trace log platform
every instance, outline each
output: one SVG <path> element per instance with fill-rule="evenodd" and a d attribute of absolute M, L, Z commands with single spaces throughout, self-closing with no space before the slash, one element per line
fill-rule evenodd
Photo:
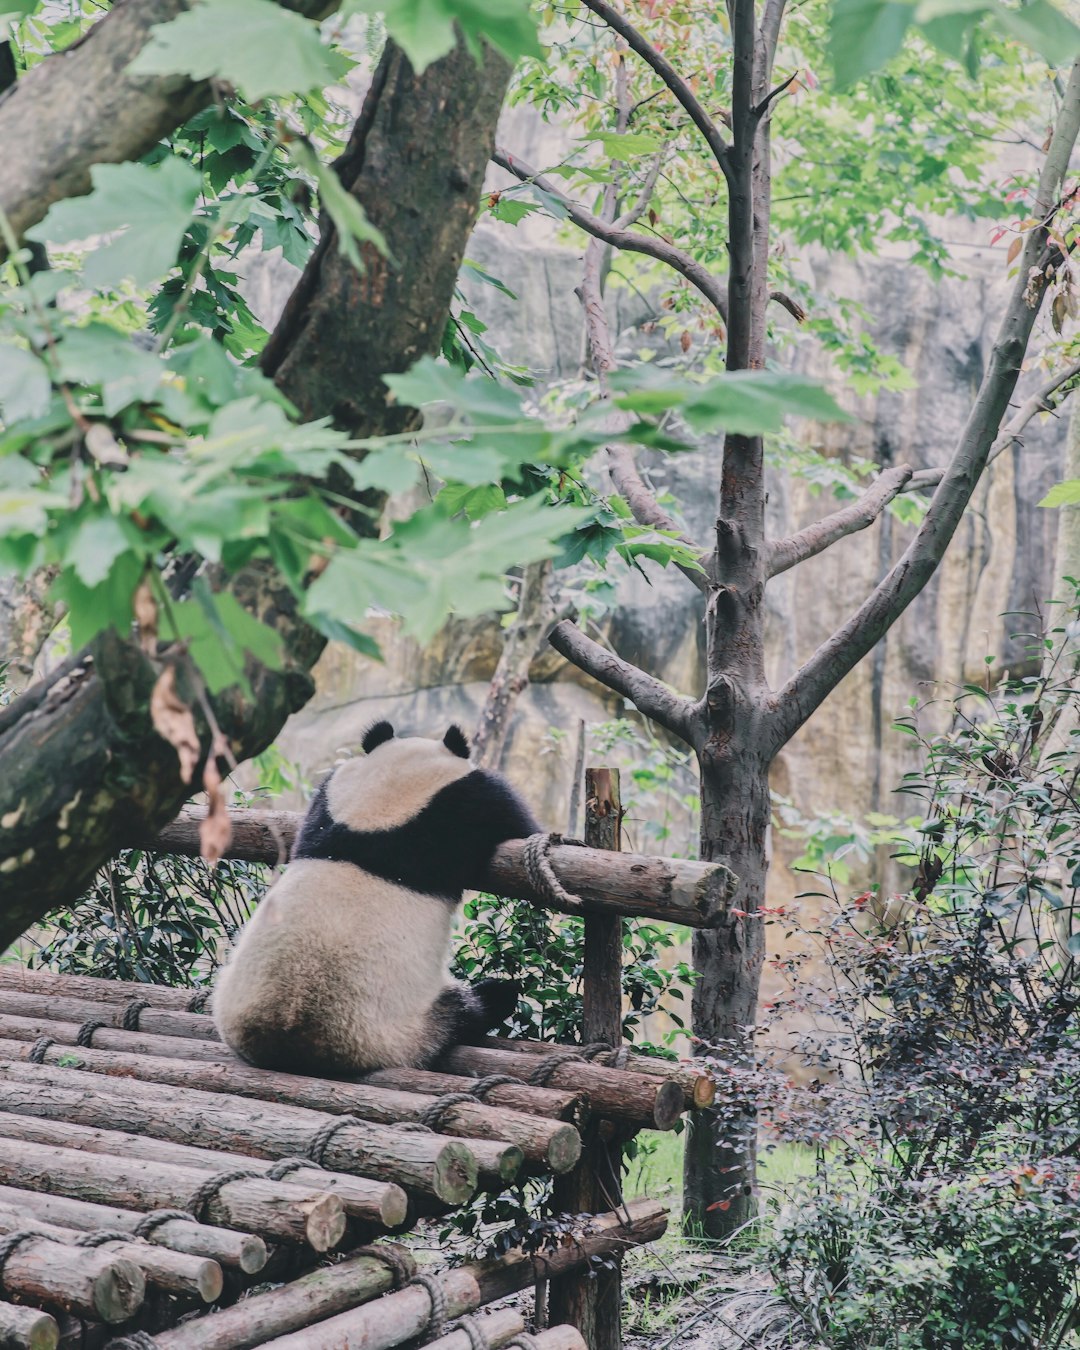
<path fill-rule="evenodd" d="M 514 1250 L 499 1259 L 446 1270 L 420 1269 L 405 1248 L 383 1238 L 403 1234 L 420 1215 L 444 1214 L 525 1174 L 566 1176 L 581 1159 L 581 1134 L 611 1121 L 622 1139 L 640 1128 L 671 1128 L 683 1112 L 712 1103 L 712 1083 L 690 1067 L 627 1055 L 490 1038 L 480 1046 L 456 1046 L 433 1070 L 384 1070 L 353 1081 L 337 1081 L 259 1070 L 240 1062 L 218 1040 L 203 997 L 186 990 L 54 974 L 0 965 L 0 1346 L 133 1350 L 239 1350 L 248 1346 L 389 1348 L 406 1342 L 450 1350 L 514 1346 L 526 1327 L 519 1309 L 480 1309 L 539 1281 L 580 1271 L 662 1234 L 668 1220 L 661 1204 L 641 1200 L 583 1220 L 572 1241 L 535 1254 Z M 533 1336 L 538 1350 L 587 1350 L 575 1328 L 557 1325 Z"/>

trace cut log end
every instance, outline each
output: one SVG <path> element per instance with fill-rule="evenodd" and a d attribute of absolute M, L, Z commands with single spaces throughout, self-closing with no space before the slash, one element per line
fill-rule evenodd
<path fill-rule="evenodd" d="M 475 1156 L 467 1146 L 449 1139 L 440 1151 L 433 1167 L 433 1191 L 436 1197 L 448 1204 L 459 1205 L 466 1203 L 478 1189 L 479 1171 Z"/>
<path fill-rule="evenodd" d="M 393 1183 L 388 1183 L 380 1198 L 378 1207 L 380 1224 L 388 1230 L 400 1227 L 406 1220 L 408 1213 L 408 1196 L 403 1188 Z"/>
<path fill-rule="evenodd" d="M 59 1328 L 54 1318 L 47 1313 L 34 1308 L 0 1302 L 0 1345 L 19 1350 L 55 1350 L 59 1342 Z"/>
<path fill-rule="evenodd" d="M 684 1093 L 682 1087 L 674 1081 L 666 1080 L 658 1087 L 654 1103 L 653 1114 L 655 1129 L 668 1131 L 673 1128 L 684 1110 Z"/>
<path fill-rule="evenodd" d="M 304 1206 L 306 1213 L 306 1240 L 315 1251 L 324 1252 L 336 1246 L 344 1235 L 347 1223 L 347 1217 L 341 1199 L 332 1193 L 326 1192 L 315 1197 Z"/>
<path fill-rule="evenodd" d="M 262 1238 L 253 1234 L 244 1234 L 238 1253 L 238 1261 L 239 1269 L 246 1274 L 253 1274 L 259 1272 L 265 1267 L 269 1255 L 266 1244 Z"/>
<path fill-rule="evenodd" d="M 93 1302 L 95 1310 L 105 1323 L 114 1324 L 127 1320 L 142 1304 L 145 1294 L 145 1280 L 141 1269 L 133 1262 L 125 1258 L 101 1256 L 101 1267 L 93 1277 Z"/>
<path fill-rule="evenodd" d="M 573 1126 L 568 1124 L 552 1133 L 547 1150 L 547 1165 L 554 1174 L 560 1175 L 570 1171 L 578 1162 L 582 1153 L 582 1141 L 579 1131 Z"/>
<path fill-rule="evenodd" d="M 713 1079 L 706 1075 L 701 1075 L 694 1080 L 692 1091 L 692 1104 L 694 1109 L 707 1109 L 714 1104 L 716 1093 L 716 1085 Z"/>

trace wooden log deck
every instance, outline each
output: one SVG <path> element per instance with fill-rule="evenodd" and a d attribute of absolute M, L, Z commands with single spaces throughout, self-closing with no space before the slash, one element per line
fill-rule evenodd
<path fill-rule="evenodd" d="M 517 1250 L 493 1260 L 427 1274 L 391 1236 L 404 1233 L 421 1216 L 445 1214 L 524 1175 L 567 1175 L 582 1157 L 582 1132 L 670 1129 L 685 1111 L 711 1104 L 713 1084 L 688 1066 L 614 1053 L 488 1038 L 481 1046 L 457 1046 L 432 1070 L 387 1069 L 345 1082 L 259 1070 L 240 1062 L 218 1040 L 200 993 L 0 966 L 0 1346 L 80 1350 L 232 1350 L 252 1346 L 379 1349 L 408 1342 L 452 1350 L 513 1346 L 526 1325 L 518 1309 L 477 1313 L 484 1305 L 660 1236 L 668 1220 L 661 1204 L 640 1200 L 583 1221 L 566 1244 L 532 1255 Z M 520 1343 L 539 1350 L 585 1350 L 578 1330 L 558 1325 Z"/>

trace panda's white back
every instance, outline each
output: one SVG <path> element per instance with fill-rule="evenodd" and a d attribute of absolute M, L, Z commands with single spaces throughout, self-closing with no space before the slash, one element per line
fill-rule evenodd
<path fill-rule="evenodd" d="M 357 1071 L 388 1064 L 408 1065 L 421 1062 L 426 1041 L 426 1021 L 434 993 L 447 982 L 446 957 L 454 911 L 445 903 L 366 873 L 348 863 L 302 858 L 293 862 L 266 894 L 216 984 L 213 1003 L 218 1030 L 224 1041 L 253 1063 L 310 1072 L 347 1063 Z M 310 1059 L 308 1066 L 294 1054 L 300 1046 Z"/>
<path fill-rule="evenodd" d="M 236 1053 L 261 1066 L 310 1072 L 421 1064 L 429 1053 L 429 1015 L 433 999 L 448 982 L 447 959 L 455 907 L 442 898 L 412 889 L 346 861 L 296 857 L 264 896 L 214 985 L 213 1011 L 220 1036 Z M 434 739 L 411 737 L 388 740 L 370 753 L 339 765 L 325 786 L 326 803 L 333 820 L 359 833 L 393 830 L 415 818 L 438 792 L 473 772 L 470 762 Z"/>

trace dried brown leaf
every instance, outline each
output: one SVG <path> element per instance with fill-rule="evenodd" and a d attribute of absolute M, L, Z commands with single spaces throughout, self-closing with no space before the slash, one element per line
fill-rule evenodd
<path fill-rule="evenodd" d="M 1020 253 L 1023 245 L 1023 236 L 1018 235 L 1012 242 L 1009 248 L 1007 256 L 1007 265 L 1011 265 Z"/>
<path fill-rule="evenodd" d="M 182 782 L 190 784 L 200 756 L 201 749 L 191 709 L 180 697 L 176 689 L 174 667 L 167 666 L 154 685 L 150 703 L 152 723 L 159 735 L 175 747 L 178 755 Z"/>
<path fill-rule="evenodd" d="M 212 865 L 220 861 L 227 851 L 232 839 L 231 820 L 222 786 L 222 779 L 217 766 L 216 746 L 207 759 L 203 773 L 203 784 L 208 800 L 208 813 L 199 826 L 201 856 Z"/>
<path fill-rule="evenodd" d="M 158 608 L 149 582 L 145 578 L 136 589 L 133 599 L 133 610 L 138 632 L 140 648 L 149 655 L 155 654 L 158 635 Z"/>

